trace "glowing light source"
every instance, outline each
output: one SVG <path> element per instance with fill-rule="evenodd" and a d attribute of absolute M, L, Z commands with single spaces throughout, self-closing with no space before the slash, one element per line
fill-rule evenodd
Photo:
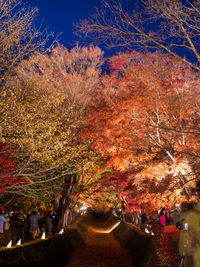
<path fill-rule="evenodd" d="M 20 238 L 16 245 L 21 245 L 21 240 Z"/>
<path fill-rule="evenodd" d="M 82 211 L 81 214 L 82 215 L 86 214 L 86 211 Z"/>
<path fill-rule="evenodd" d="M 151 233 L 152 235 L 156 235 L 152 232 Z"/>
<path fill-rule="evenodd" d="M 59 234 L 63 234 L 64 233 L 64 229 L 62 229 L 59 233 Z"/>
<path fill-rule="evenodd" d="M 45 239 L 45 232 L 43 232 L 43 235 L 42 233 L 41 239 Z"/>
<path fill-rule="evenodd" d="M 147 231 L 149 230 L 145 228 L 145 232 L 149 234 L 151 232 Z"/>
<path fill-rule="evenodd" d="M 91 228 L 94 232 L 101 233 L 109 233 L 113 231 L 121 222 L 122 221 L 118 221 L 115 225 L 113 225 L 110 229 L 106 230 L 94 229 L 92 226 Z"/>
<path fill-rule="evenodd" d="M 81 211 L 85 211 L 87 208 L 86 206 L 82 205 L 80 208 Z"/>
<path fill-rule="evenodd" d="M 117 217 L 118 217 L 116 213 L 113 211 L 114 216 Z"/>
<path fill-rule="evenodd" d="M 11 248 L 12 246 L 12 240 L 8 243 L 7 248 Z"/>

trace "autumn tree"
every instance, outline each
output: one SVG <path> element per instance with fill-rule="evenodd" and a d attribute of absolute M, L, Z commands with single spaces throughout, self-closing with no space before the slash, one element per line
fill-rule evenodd
<path fill-rule="evenodd" d="M 158 0 L 136 1 L 104 0 L 102 2 L 102 9 L 96 8 L 96 13 L 89 18 L 77 24 L 77 33 L 87 41 L 88 39 L 98 43 L 106 43 L 110 47 L 122 47 L 130 50 L 137 49 L 147 50 L 148 49 L 158 49 L 179 59 L 188 64 L 197 70 L 199 70 L 200 55 L 199 44 L 199 37 L 200 25 L 199 21 L 200 7 L 199 1 L 185 0 L 187 1 L 177 0 Z"/>
<path fill-rule="evenodd" d="M 44 32 L 46 31 L 42 32 L 33 25 L 38 14 L 38 8 L 31 8 L 27 7 L 23 4 L 22 0 L 1 0 L 0 3 L 0 67 L 0 75 L 1 81 L 5 75 L 5 71 L 11 71 L 22 59 L 26 58 L 36 51 L 43 49 L 45 44 L 48 40 L 51 34 Z"/>
<path fill-rule="evenodd" d="M 161 167 L 159 172 L 161 173 L 161 169 L 165 170 L 168 165 L 169 165 L 166 175 L 161 174 L 164 177 L 168 176 L 168 183 L 171 174 L 171 181 L 169 187 L 179 190 L 181 187 L 189 198 L 192 194 L 187 186 L 191 186 L 190 180 L 198 179 L 199 175 L 199 171 L 196 167 L 196 162 L 199 162 L 199 147 L 197 142 L 199 131 L 198 123 L 199 119 L 198 111 L 199 107 L 198 98 L 199 92 L 198 85 L 199 75 L 186 66 L 174 58 L 159 57 L 153 56 L 146 56 L 136 63 L 140 63 L 139 68 L 143 77 L 142 80 L 143 90 L 149 82 L 150 87 L 146 92 L 146 97 L 141 99 L 144 105 L 143 110 L 134 114 L 132 119 L 147 127 L 145 131 L 148 142 L 148 151 L 153 154 L 163 153 L 174 165 L 168 164 Z M 133 75 L 137 80 L 138 74 L 135 77 L 135 69 Z M 167 179 L 164 183 L 166 188 Z M 127 78 L 131 77 L 130 72 Z"/>
<path fill-rule="evenodd" d="M 18 168 L 15 174 L 18 177 L 22 177 L 27 181 L 17 187 L 11 186 L 7 187 L 7 193 L 17 194 L 37 198 L 51 198 L 53 193 L 60 195 L 59 214 L 61 218 L 69 204 L 73 194 L 78 194 L 76 191 L 81 189 L 84 184 L 83 173 L 93 168 L 100 157 L 96 152 L 90 149 L 90 145 L 91 141 L 82 142 L 78 132 L 79 128 L 85 126 L 84 120 L 93 90 L 97 87 L 100 81 L 102 58 L 103 53 L 99 48 L 93 47 L 85 48 L 75 47 L 69 52 L 65 47 L 58 45 L 49 56 L 37 53 L 32 56 L 27 60 L 22 61 L 20 65 L 16 68 L 16 76 L 10 76 L 6 81 L 6 93 L 0 102 L 1 108 L 0 122 L 3 127 L 2 135 L 12 146 L 16 148 L 18 155 Z"/>
<path fill-rule="evenodd" d="M 82 133 L 84 137 L 93 137 L 93 147 L 108 159 L 107 168 L 113 170 L 114 173 L 102 175 L 102 183 L 119 189 L 118 181 L 121 185 L 121 194 L 137 203 L 153 200 L 155 207 L 162 200 L 172 203 L 183 194 L 190 199 L 193 193 L 194 182 L 199 176 L 199 171 L 196 164 L 199 160 L 199 149 L 198 140 L 199 130 L 198 125 L 199 117 L 198 112 L 199 108 L 198 97 L 199 93 L 198 84 L 199 78 L 198 74 L 175 58 L 165 56 L 161 54 L 142 54 L 134 52 L 111 57 L 111 75 L 103 78 L 105 86 L 100 95 L 96 95 L 96 107 L 91 107 L 90 118 L 90 124 Z M 116 170 L 121 173 L 115 175 Z"/>
<path fill-rule="evenodd" d="M 198 42 L 199 30 L 199 1 L 186 1 L 154 0 L 129 2 L 117 0 L 104 1 L 102 3 L 102 9 L 96 9 L 96 13 L 88 19 L 80 22 L 77 26 L 77 33 L 86 40 L 91 40 L 95 42 L 105 43 L 110 47 L 121 47 L 132 51 L 133 49 L 145 51 L 144 55 L 137 53 L 127 53 L 122 56 L 116 56 L 111 59 L 111 85 L 104 96 L 102 103 L 110 102 L 110 104 L 102 108 L 100 112 L 94 113 L 92 119 L 92 125 L 90 130 L 97 141 L 92 144 L 104 155 L 110 158 L 107 165 L 122 172 L 130 170 L 130 176 L 127 180 L 127 173 L 124 173 L 124 179 L 128 181 L 133 180 L 132 186 L 136 186 L 135 195 L 144 199 L 156 198 L 154 194 L 160 192 L 160 201 L 173 195 L 180 199 L 181 193 L 190 198 L 192 192 L 193 182 L 199 178 L 199 149 L 198 140 L 199 130 L 198 123 L 199 119 L 198 86 L 199 75 L 191 69 L 199 70 L 199 46 Z M 151 55 L 146 52 L 155 50 L 155 49 L 163 51 L 165 55 Z M 148 198 L 146 191 L 153 193 Z M 132 175 L 132 168 L 137 168 Z"/>
<path fill-rule="evenodd" d="M 37 8 L 30 8 L 25 5 L 21 0 L 0 0 L 0 67 L 0 102 L 6 93 L 6 89 L 5 85 L 7 77 L 14 74 L 15 68 L 19 63 L 22 59 L 26 58 L 32 54 L 36 51 L 45 51 L 44 46 L 47 42 L 49 38 L 52 34 L 49 34 L 45 31 L 41 32 L 39 28 L 37 29 L 34 24 L 37 16 L 38 12 Z M 0 125 L 0 145 L 4 147 L 4 151 L 3 155 L 9 155 L 12 149 L 10 145 L 4 143 L 5 141 L 2 137 L 2 131 L 6 131 L 3 129 L 3 125 Z M 15 179 L 13 177 L 13 182 L 2 182 L 2 184 L 14 186 Z M 5 148 L 9 149 L 6 153 Z M 1 179 L 5 179 L 5 177 Z"/>

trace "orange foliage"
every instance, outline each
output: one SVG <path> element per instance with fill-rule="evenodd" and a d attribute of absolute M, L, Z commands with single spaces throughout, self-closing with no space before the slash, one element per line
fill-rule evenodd
<path fill-rule="evenodd" d="M 181 195 L 186 188 L 183 185 L 179 194 L 170 201 L 170 195 L 175 194 L 172 189 L 171 184 L 181 186 L 178 182 L 178 174 L 175 178 L 171 170 L 177 165 L 187 159 L 190 166 L 193 159 L 199 160 L 198 125 L 200 120 L 199 113 L 200 100 L 195 97 L 199 94 L 199 78 L 198 74 L 176 59 L 158 54 L 147 54 L 145 55 L 135 52 L 127 54 L 122 54 L 111 59 L 111 74 L 102 78 L 102 91 L 97 93 L 94 97 L 93 103 L 90 108 L 88 122 L 88 126 L 80 132 L 83 138 L 93 138 L 93 148 L 100 152 L 104 157 L 108 157 L 107 167 L 111 168 L 116 171 L 120 171 L 122 176 L 126 173 L 125 177 L 127 176 L 129 187 L 125 186 L 121 188 L 121 193 L 125 192 L 127 196 L 134 193 L 136 197 L 130 197 L 137 203 L 151 202 L 153 206 L 158 206 L 158 202 L 164 202 L 171 205 L 177 198 L 181 199 Z M 132 174 L 138 167 L 142 168 L 138 175 Z M 110 176 L 109 178 L 110 184 L 113 184 Z M 137 186 L 135 192 L 133 190 L 133 186 Z M 178 183 L 172 183 L 173 178 Z M 183 176 L 188 174 L 180 174 Z"/>

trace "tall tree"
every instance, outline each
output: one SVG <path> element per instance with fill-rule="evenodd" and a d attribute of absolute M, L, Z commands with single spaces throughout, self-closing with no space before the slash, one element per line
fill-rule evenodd
<path fill-rule="evenodd" d="M 49 34 L 45 31 L 41 32 L 40 29 L 37 29 L 34 24 L 38 13 L 38 9 L 28 7 L 24 4 L 22 0 L 0 0 L 0 105 L 4 102 L 1 103 L 2 99 L 6 94 L 6 89 L 5 85 L 7 77 L 14 74 L 15 68 L 19 63 L 22 59 L 26 58 L 32 54 L 36 51 L 45 51 L 44 46 L 48 40 L 51 34 Z M 11 148 L 8 148 L 8 144 L 5 144 L 2 137 L 2 132 L 7 131 L 3 127 L 3 125 L 0 125 L 0 144 L 2 148 L 4 147 L 3 155 L 9 156 Z M 3 183 L 6 187 L 12 183 Z M 8 149 L 7 153 L 5 150 L 6 146 Z M 13 187 L 15 183 L 13 181 L 12 185 Z"/>
<path fill-rule="evenodd" d="M 52 198 L 52 189 L 61 195 L 60 202 L 60 213 L 62 217 L 65 210 L 69 203 L 72 196 L 80 183 L 85 184 L 82 180 L 82 173 L 93 168 L 99 157 L 97 153 L 90 149 L 90 141 L 82 142 L 78 133 L 79 128 L 85 126 L 84 120 L 93 90 L 99 85 L 103 52 L 99 48 L 93 47 L 85 48 L 76 47 L 70 51 L 63 47 L 58 45 L 50 55 L 35 54 L 27 60 L 22 61 L 20 65 L 16 68 L 16 76 L 10 76 L 6 81 L 6 93 L 0 103 L 1 108 L 0 122 L 3 127 L 2 136 L 16 148 L 18 153 L 18 168 L 15 174 L 18 177 L 24 177 L 26 182 L 17 187 L 8 187 L 7 192 L 14 194 L 19 194 L 39 198 L 43 197 Z"/>
<path fill-rule="evenodd" d="M 199 130 L 198 123 L 199 119 L 199 92 L 198 85 L 199 77 L 197 72 L 193 71 L 179 60 L 172 57 L 167 57 L 161 54 L 148 54 L 144 55 L 136 52 L 118 55 L 112 58 L 111 63 L 112 75 L 105 77 L 104 83 L 107 85 L 100 96 L 96 95 L 96 107 L 91 107 L 90 118 L 90 125 L 81 132 L 85 138 L 88 136 L 93 137 L 93 147 L 109 159 L 106 167 L 122 173 L 119 175 L 110 175 L 104 176 L 103 182 L 108 177 L 107 185 L 113 181 L 116 185 L 116 177 L 118 177 L 122 186 L 122 194 L 126 192 L 131 198 L 139 200 L 140 198 L 144 201 L 151 198 L 158 199 L 164 196 L 166 200 L 170 195 L 177 194 L 177 197 L 184 193 L 187 197 L 191 197 L 192 193 L 191 189 L 194 185 L 193 181 L 199 177 L 199 171 L 196 164 L 199 160 L 199 146 L 198 142 Z M 172 198 L 174 202 L 176 198 Z"/>

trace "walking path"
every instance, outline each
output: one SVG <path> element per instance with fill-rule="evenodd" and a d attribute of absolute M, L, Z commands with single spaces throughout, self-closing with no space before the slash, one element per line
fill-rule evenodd
<path fill-rule="evenodd" d="M 85 249 L 75 249 L 69 262 L 67 266 L 74 267 L 87 267 L 85 266 L 92 267 L 133 267 L 130 256 L 129 251 L 121 247 L 118 241 L 114 237 L 112 233 L 97 233 L 92 230 L 88 230 L 85 240 Z"/>
<path fill-rule="evenodd" d="M 69 262 L 66 266 L 75 267 L 145 267 L 156 267 L 156 261 L 155 250 L 150 239 L 146 234 L 141 232 L 137 227 L 123 222 L 118 219 L 112 214 L 108 214 L 102 218 L 94 218 L 96 217 L 89 214 L 82 218 L 76 224 L 72 225 L 72 228 L 76 228 L 78 234 L 76 240 L 82 240 L 83 247 L 76 246 L 71 255 Z"/>

